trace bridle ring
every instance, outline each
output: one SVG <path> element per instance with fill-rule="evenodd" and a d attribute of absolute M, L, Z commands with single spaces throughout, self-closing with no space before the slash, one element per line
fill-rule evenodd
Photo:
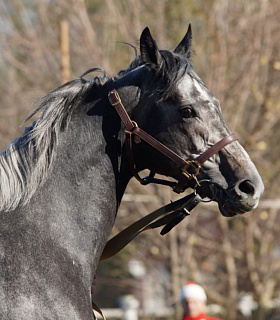
<path fill-rule="evenodd" d="M 207 179 L 203 179 L 199 181 L 198 181 L 194 187 L 193 189 L 194 191 L 195 196 L 197 193 L 196 189 L 197 189 L 198 186 L 200 186 L 200 184 L 206 182 L 212 185 L 216 185 L 216 183 L 213 183 L 211 180 Z M 217 189 L 215 189 L 215 192 L 212 198 L 210 199 L 209 197 L 209 200 L 201 200 L 201 202 L 206 203 L 208 203 L 214 201 L 215 198 L 217 194 Z"/>

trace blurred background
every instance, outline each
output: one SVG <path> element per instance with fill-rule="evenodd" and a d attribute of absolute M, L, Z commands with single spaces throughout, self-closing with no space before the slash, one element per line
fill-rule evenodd
<path fill-rule="evenodd" d="M 134 57 L 134 50 L 124 42 L 138 46 L 141 32 L 148 25 L 159 47 L 173 50 L 185 34 L 189 23 L 193 26 L 194 67 L 211 92 L 220 100 L 224 116 L 231 130 L 238 134 L 240 143 L 245 147 L 261 173 L 266 189 L 259 206 L 254 212 L 228 219 L 221 216 L 215 204 L 201 204 L 179 225 L 163 238 L 156 229 L 143 234 L 115 257 L 99 265 L 97 276 L 97 291 L 94 298 L 101 308 L 118 308 L 121 303 L 130 299 L 140 311 L 140 319 L 181 319 L 182 312 L 179 301 L 180 288 L 189 280 L 196 281 L 204 287 L 208 295 L 209 313 L 229 320 L 248 319 L 280 319 L 280 197 L 279 193 L 280 171 L 280 32 L 280 0 L 125 0 L 0 0 L 0 145 L 2 150 L 23 131 L 22 123 L 35 107 L 35 100 L 62 83 L 78 76 L 91 67 L 103 67 L 110 76 L 127 67 Z M 149 212 L 175 199 L 171 190 L 154 186 L 144 187 L 133 179 L 127 188 L 112 235 Z M 118 309 L 114 312 L 110 319 L 118 319 Z"/>

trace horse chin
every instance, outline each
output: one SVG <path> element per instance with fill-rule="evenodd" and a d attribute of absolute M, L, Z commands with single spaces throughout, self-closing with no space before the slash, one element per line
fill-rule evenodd
<path fill-rule="evenodd" d="M 238 210 L 238 211 L 234 208 L 230 207 L 226 207 L 225 205 L 218 202 L 219 209 L 221 214 L 226 217 L 232 217 L 238 214 L 241 214 L 245 212 L 242 212 Z"/>
<path fill-rule="evenodd" d="M 244 201 L 242 201 L 234 194 L 230 194 L 224 190 L 222 189 L 221 189 L 216 192 L 216 196 L 214 200 L 218 203 L 219 209 L 221 214 L 226 217 L 232 217 L 239 214 L 243 214 L 254 209 L 257 205 L 257 204 L 253 205 L 249 204 Z"/>

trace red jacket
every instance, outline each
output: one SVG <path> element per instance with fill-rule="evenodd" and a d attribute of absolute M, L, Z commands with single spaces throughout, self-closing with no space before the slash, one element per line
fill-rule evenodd
<path fill-rule="evenodd" d="M 183 320 L 220 320 L 222 319 L 209 317 L 203 313 L 201 314 L 200 315 L 196 317 L 185 316 L 184 315 Z"/>

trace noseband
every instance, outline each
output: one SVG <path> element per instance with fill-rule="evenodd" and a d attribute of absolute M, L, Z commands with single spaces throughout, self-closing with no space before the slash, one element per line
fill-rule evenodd
<path fill-rule="evenodd" d="M 235 133 L 229 134 L 204 152 L 197 158 L 189 161 L 184 159 L 140 128 L 138 127 L 137 123 L 130 118 L 125 108 L 117 91 L 114 87 L 114 80 L 110 79 L 110 84 L 113 89 L 109 91 L 108 96 L 109 102 L 116 110 L 125 126 L 128 163 L 131 171 L 133 175 L 141 184 L 146 185 L 150 183 L 156 183 L 171 186 L 176 193 L 180 193 L 187 189 L 191 180 L 197 181 L 196 177 L 200 170 L 203 163 L 226 146 L 238 139 Z M 139 143 L 143 140 L 155 149 L 178 165 L 181 170 L 181 175 L 177 182 L 153 178 L 156 173 L 151 171 L 149 177 L 141 178 L 136 170 L 136 166 L 134 161 L 132 148 L 133 142 L 133 137 L 135 143 Z"/>

